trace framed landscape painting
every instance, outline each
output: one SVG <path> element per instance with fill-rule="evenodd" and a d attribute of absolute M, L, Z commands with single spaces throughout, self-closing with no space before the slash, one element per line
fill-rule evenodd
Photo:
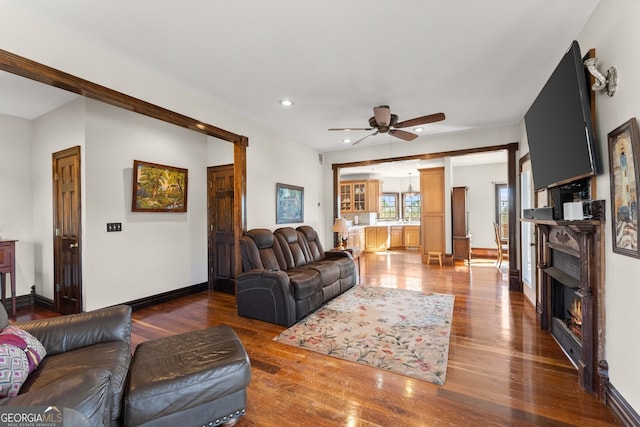
<path fill-rule="evenodd" d="M 611 221 L 613 229 L 612 239 L 614 252 L 634 257 L 640 258 L 640 250 L 638 246 L 638 186 L 640 179 L 638 164 L 638 152 L 640 148 L 638 125 L 635 117 L 608 133 L 612 217 Z"/>
<path fill-rule="evenodd" d="M 181 168 L 134 160 L 133 173 L 132 212 L 186 212 L 187 208 L 187 198 L 188 170 Z"/>
<path fill-rule="evenodd" d="M 304 188 L 285 184 L 277 183 L 276 188 L 276 224 L 295 223 L 301 223 L 304 219 Z"/>

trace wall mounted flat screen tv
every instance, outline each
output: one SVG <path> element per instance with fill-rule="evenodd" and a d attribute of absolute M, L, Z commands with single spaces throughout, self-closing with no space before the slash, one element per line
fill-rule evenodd
<path fill-rule="evenodd" d="M 600 169 L 590 110 L 588 78 L 578 43 L 574 41 L 525 115 L 525 121 L 535 190 L 555 186 L 600 173 Z"/>

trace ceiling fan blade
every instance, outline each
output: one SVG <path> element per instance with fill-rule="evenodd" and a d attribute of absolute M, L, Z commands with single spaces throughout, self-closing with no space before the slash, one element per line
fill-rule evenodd
<path fill-rule="evenodd" d="M 389 133 L 395 137 L 402 139 L 406 141 L 412 141 L 417 138 L 419 136 L 410 132 L 394 129 L 389 131 Z"/>
<path fill-rule="evenodd" d="M 436 113 L 428 115 L 411 119 L 397 123 L 393 126 L 396 128 L 402 128 L 422 125 L 439 121 L 445 120 L 445 113 Z"/>
<path fill-rule="evenodd" d="M 380 126 L 389 126 L 391 121 L 391 114 L 389 106 L 379 106 L 373 108 L 374 114 L 375 119 L 379 127 Z"/>
<path fill-rule="evenodd" d="M 370 127 L 366 128 L 330 128 L 327 130 L 332 131 L 358 131 L 360 130 L 369 131 L 374 129 Z"/>
<path fill-rule="evenodd" d="M 354 142 L 352 145 L 354 145 L 358 144 L 370 136 L 372 136 L 378 134 L 378 131 L 375 132 L 370 134 L 369 134 L 362 138 Z"/>

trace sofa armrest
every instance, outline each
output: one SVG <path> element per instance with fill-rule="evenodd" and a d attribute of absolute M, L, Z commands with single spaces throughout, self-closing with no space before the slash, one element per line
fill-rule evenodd
<path fill-rule="evenodd" d="M 81 313 L 15 323 L 16 326 L 27 331 L 37 338 L 44 345 L 48 355 L 52 355 L 99 343 L 113 341 L 123 341 L 130 345 L 131 327 L 131 306 L 121 305 Z"/>
<path fill-rule="evenodd" d="M 40 406 L 44 407 L 55 406 L 59 409 L 67 408 L 79 412 L 76 414 L 64 411 L 64 425 L 93 426 L 102 425 L 106 426 L 110 424 L 112 399 L 111 398 L 111 375 L 109 371 L 101 369 L 90 369 L 81 374 L 71 375 L 62 378 L 37 390 L 32 390 L 14 397 L 0 399 L 0 406 L 17 407 L 35 407 Z"/>
<path fill-rule="evenodd" d="M 257 319 L 285 326 L 289 326 L 296 322 L 296 313 L 293 287 L 286 272 L 279 270 L 275 271 L 260 269 L 256 269 L 238 275 L 236 295 L 237 311 L 239 315 Z"/>
<path fill-rule="evenodd" d="M 352 254 L 348 251 L 346 250 L 330 250 L 324 252 L 326 258 L 330 259 L 343 258 L 353 258 Z"/>

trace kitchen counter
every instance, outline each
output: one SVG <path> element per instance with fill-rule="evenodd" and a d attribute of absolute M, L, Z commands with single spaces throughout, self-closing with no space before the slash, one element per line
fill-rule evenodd
<path fill-rule="evenodd" d="M 420 231 L 421 227 L 419 222 L 415 222 L 394 221 L 392 222 L 382 222 L 375 225 L 363 225 L 353 226 L 349 228 L 350 234 L 361 237 L 355 237 L 354 241 L 358 241 L 363 245 L 366 252 L 374 252 L 385 251 L 392 248 L 400 249 L 409 248 L 419 248 L 421 235 Z"/>

